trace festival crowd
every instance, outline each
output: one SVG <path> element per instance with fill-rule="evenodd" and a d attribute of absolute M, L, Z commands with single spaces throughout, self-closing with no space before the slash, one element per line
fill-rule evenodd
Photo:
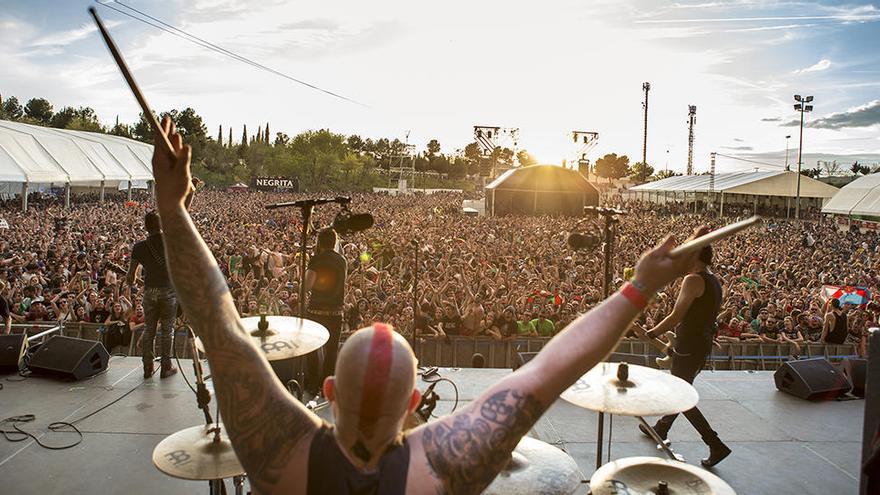
<path fill-rule="evenodd" d="M 429 195 L 354 194 L 350 209 L 375 215 L 374 228 L 341 238 L 339 248 L 348 262 L 344 329 L 351 331 L 378 320 L 390 323 L 406 336 L 416 327 L 419 335 L 458 336 L 504 339 L 520 336 L 551 336 L 602 299 L 602 249 L 574 251 L 565 244 L 570 231 L 602 234 L 599 222 L 548 216 L 473 217 L 462 214 L 462 194 L 440 193 Z M 114 196 L 101 205 L 95 201 L 75 202 L 68 210 L 51 198 L 31 201 L 31 209 L 23 214 L 13 201 L 0 206 L 0 216 L 10 228 L 0 230 L 0 323 L 8 311 L 14 324 L 39 321 L 99 323 L 111 344 L 124 344 L 143 327 L 142 284 L 125 285 L 131 245 L 147 236 L 142 222 L 151 200 L 145 194 L 130 201 Z M 822 284 L 866 287 L 875 295 L 880 284 L 880 247 L 876 235 L 841 231 L 829 221 L 800 225 L 770 218 L 764 225 L 715 244 L 715 270 L 723 284 L 725 295 L 718 321 L 718 341 L 755 341 L 788 343 L 797 354 L 800 342 L 820 342 L 829 307 L 821 296 Z M 242 316 L 299 314 L 299 245 L 301 222 L 297 209 L 265 210 L 265 204 L 295 199 L 291 194 L 200 190 L 192 206 L 193 218 L 226 277 Z M 703 223 L 718 227 L 724 222 L 679 206 L 632 202 L 620 205 L 630 212 L 616 224 L 613 288 L 622 283 L 641 254 L 670 232 L 682 238 Z M 856 344 L 863 355 L 867 328 L 878 325 L 880 298 L 875 302 L 833 310 L 847 321 L 846 343 Z M 649 328 L 670 313 L 679 287 L 675 284 L 658 295 L 638 323 Z M 315 208 L 313 227 L 329 226 L 340 209 L 335 204 Z M 414 318 L 413 304 L 417 298 L 419 311 Z"/>

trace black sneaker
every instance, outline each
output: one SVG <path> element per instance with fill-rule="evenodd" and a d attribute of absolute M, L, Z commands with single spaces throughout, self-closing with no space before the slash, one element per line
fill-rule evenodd
<path fill-rule="evenodd" d="M 178 371 L 176 367 L 172 366 L 162 367 L 160 374 L 160 378 L 163 379 L 174 375 L 179 372 Z"/>
<path fill-rule="evenodd" d="M 701 460 L 701 464 L 705 467 L 713 467 L 719 463 L 732 453 L 731 449 L 719 440 L 718 442 L 710 445 L 710 452 L 709 457 Z"/>
<path fill-rule="evenodd" d="M 639 424 L 639 429 L 645 437 L 653 440 L 653 438 L 644 424 Z M 662 440 L 666 441 L 667 439 L 668 432 L 658 429 L 655 425 L 654 430 Z"/>
<path fill-rule="evenodd" d="M 148 364 L 150 365 L 144 365 L 144 379 L 148 379 L 152 376 L 154 372 L 154 368 L 152 363 Z"/>

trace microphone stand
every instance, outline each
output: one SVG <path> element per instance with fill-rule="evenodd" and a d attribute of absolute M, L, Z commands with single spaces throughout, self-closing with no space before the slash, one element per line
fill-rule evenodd
<path fill-rule="evenodd" d="M 191 328 L 188 330 L 192 356 L 192 361 L 196 383 L 196 393 L 198 408 L 202 410 L 206 421 L 206 425 L 214 424 L 210 411 L 209 405 L 211 398 L 210 393 L 206 387 L 198 349 L 195 343 L 195 336 Z"/>

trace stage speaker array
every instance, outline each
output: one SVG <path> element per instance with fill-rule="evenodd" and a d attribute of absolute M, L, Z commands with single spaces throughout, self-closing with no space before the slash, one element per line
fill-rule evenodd
<path fill-rule="evenodd" d="M 107 369 L 109 358 L 109 354 L 103 344 L 99 342 L 56 335 L 40 346 L 31 358 L 29 364 L 29 369 L 34 373 L 43 373 L 74 380 L 80 380 L 94 375 Z"/>
<path fill-rule="evenodd" d="M 803 399 L 813 400 L 834 399 L 848 393 L 853 387 L 848 377 L 836 368 L 826 358 L 820 358 L 785 362 L 775 373 L 774 377 L 777 389 Z"/>

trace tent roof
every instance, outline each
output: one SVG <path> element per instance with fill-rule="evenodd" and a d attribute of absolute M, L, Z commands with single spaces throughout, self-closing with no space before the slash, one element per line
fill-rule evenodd
<path fill-rule="evenodd" d="M 713 191 L 727 193 L 766 196 L 797 197 L 797 172 L 787 171 L 715 173 Z M 676 176 L 636 186 L 630 189 L 636 191 L 680 192 L 709 192 L 711 175 L 703 175 Z M 800 180 L 800 196 L 814 198 L 830 198 L 835 195 L 838 189 L 815 179 L 801 175 Z"/>
<path fill-rule="evenodd" d="M 535 165 L 510 169 L 499 176 L 486 187 L 486 189 L 553 192 L 569 192 L 573 191 L 596 192 L 595 187 L 588 182 L 581 174 L 574 170 L 568 169 L 555 165 Z"/>
<path fill-rule="evenodd" d="M 822 212 L 835 214 L 848 215 L 880 216 L 880 172 L 861 177 L 846 185 L 823 207 Z"/>
<path fill-rule="evenodd" d="M 0 181 L 6 182 L 67 183 L 83 185 L 97 185 L 103 182 L 108 185 L 115 185 L 121 182 L 152 180 L 152 174 L 149 165 L 153 146 L 130 139 L 96 133 L 49 128 L 15 122 L 0 120 Z"/>

